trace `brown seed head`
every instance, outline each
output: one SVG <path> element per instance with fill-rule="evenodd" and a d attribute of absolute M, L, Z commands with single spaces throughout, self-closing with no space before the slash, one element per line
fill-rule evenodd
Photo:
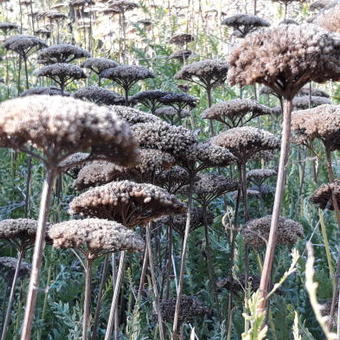
<path fill-rule="evenodd" d="M 42 40 L 36 37 L 28 35 L 16 35 L 8 38 L 4 41 L 3 45 L 5 49 L 14 51 L 23 57 L 26 57 L 28 54 L 47 46 L 47 44 Z"/>
<path fill-rule="evenodd" d="M 89 69 L 94 72 L 94 73 L 99 74 L 103 71 L 110 68 L 113 68 L 119 65 L 119 64 L 114 61 L 110 59 L 104 58 L 89 58 L 81 64 L 81 67 Z"/>
<path fill-rule="evenodd" d="M 332 198 L 332 194 L 336 196 L 335 197 L 339 206 L 340 206 L 340 180 L 336 180 L 332 183 L 326 184 L 321 185 L 313 194 L 311 198 L 311 202 L 317 205 L 322 209 L 325 209 L 334 210 L 333 200 Z"/>
<path fill-rule="evenodd" d="M 95 103 L 99 105 L 122 105 L 125 103 L 125 99 L 121 96 L 118 94 L 114 92 L 100 87 L 94 86 L 90 86 L 88 87 L 82 88 L 73 94 L 73 97 L 76 98 L 89 101 Z"/>

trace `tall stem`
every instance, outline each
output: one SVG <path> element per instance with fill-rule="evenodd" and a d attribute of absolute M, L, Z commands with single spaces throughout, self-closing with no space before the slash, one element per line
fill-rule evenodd
<path fill-rule="evenodd" d="M 180 273 L 179 276 L 177 294 L 175 309 L 173 327 L 173 332 L 172 339 L 177 340 L 179 337 L 179 319 L 181 304 L 181 300 L 183 288 L 184 275 L 186 258 L 187 246 L 190 228 L 191 222 L 192 199 L 193 177 L 191 173 L 190 178 L 189 186 L 187 216 L 186 221 L 185 232 L 183 241 L 183 245 L 181 257 Z"/>
<path fill-rule="evenodd" d="M 47 169 L 47 171 L 43 186 L 40 204 L 39 216 L 34 249 L 33 256 L 31 273 L 28 291 L 23 324 L 21 335 L 21 340 L 30 340 L 33 321 L 39 285 L 40 271 L 42 264 L 43 251 L 45 244 L 46 224 L 48 216 L 53 185 L 56 174 L 56 169 L 53 167 Z"/>
<path fill-rule="evenodd" d="M 122 251 L 120 254 L 119 266 L 118 269 L 115 286 L 111 304 L 110 312 L 109 316 L 108 323 L 104 340 L 110 340 L 112 333 L 114 325 L 115 315 L 116 309 L 118 304 L 120 289 L 123 274 L 125 259 L 125 251 Z"/>
<path fill-rule="evenodd" d="M 212 90 L 210 86 L 209 85 L 206 89 L 207 95 L 208 104 L 208 108 L 210 108 L 212 105 L 212 95 L 211 90 Z M 214 136 L 214 131 L 213 120 L 211 119 L 209 119 L 210 126 L 210 130 L 211 136 Z"/>
<path fill-rule="evenodd" d="M 18 256 L 14 275 L 13 279 L 9 298 L 6 313 L 2 331 L 1 340 L 5 340 L 7 335 L 10 318 L 11 311 L 14 299 L 15 289 L 19 274 L 21 262 L 22 262 L 24 252 L 23 250 L 19 250 L 18 252 Z"/>
<path fill-rule="evenodd" d="M 25 76 L 26 86 L 26 90 L 29 89 L 29 85 L 28 70 L 27 59 L 27 55 L 24 55 L 23 60 L 24 58 L 24 62 Z"/>
<path fill-rule="evenodd" d="M 146 275 L 148 263 L 148 253 L 147 249 L 145 249 L 143 259 L 142 271 L 141 271 L 139 287 L 138 291 L 136 304 L 138 304 L 140 301 L 144 287 Z"/>
<path fill-rule="evenodd" d="M 110 255 L 106 255 L 104 259 L 102 272 L 101 275 L 101 279 L 98 291 L 97 301 L 96 308 L 94 315 L 92 338 L 91 340 L 96 340 L 98 336 L 99 319 L 102 301 L 103 296 L 102 296 L 105 283 L 107 277 L 109 260 Z"/>
<path fill-rule="evenodd" d="M 91 299 L 91 270 L 92 260 L 86 258 L 85 263 L 85 285 L 83 315 L 82 340 L 88 340 L 89 328 L 90 305 Z"/>
<path fill-rule="evenodd" d="M 281 144 L 281 148 L 277 181 L 274 202 L 271 223 L 270 231 L 261 277 L 260 286 L 260 290 L 263 296 L 263 299 L 260 308 L 265 309 L 267 300 L 266 302 L 271 275 L 276 243 L 276 239 L 281 205 L 283 199 L 287 165 L 290 145 L 291 123 L 292 100 L 284 99 L 283 106 L 283 126 Z"/>
<path fill-rule="evenodd" d="M 158 290 L 156 277 L 154 268 L 154 264 L 151 245 L 150 224 L 152 223 L 149 223 L 146 227 L 146 242 L 149 261 L 149 264 L 153 289 L 155 301 L 155 307 L 157 315 L 159 330 L 159 336 L 160 340 L 165 340 L 163 322 L 160 307 L 159 293 Z"/>

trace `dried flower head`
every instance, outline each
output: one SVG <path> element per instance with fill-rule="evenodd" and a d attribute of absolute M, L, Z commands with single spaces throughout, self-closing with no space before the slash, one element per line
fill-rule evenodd
<path fill-rule="evenodd" d="M 202 117 L 205 119 L 217 120 L 225 124 L 230 128 L 241 126 L 245 125 L 247 123 L 251 120 L 259 116 L 273 114 L 272 109 L 253 100 L 247 99 L 236 99 L 226 102 L 220 102 L 211 106 L 203 112 Z"/>
<path fill-rule="evenodd" d="M 75 198 L 70 204 L 70 213 L 91 217 L 98 217 L 117 221 L 128 227 L 133 227 L 137 225 L 142 225 L 152 220 L 162 216 L 182 213 L 185 212 L 185 205 L 177 199 L 174 195 L 170 194 L 163 189 L 150 184 L 140 184 L 129 181 L 118 181 L 90 189 L 86 192 Z"/>
<path fill-rule="evenodd" d="M 169 42 L 176 45 L 181 46 L 185 45 L 188 43 L 195 41 L 195 39 L 191 34 L 185 33 L 181 33 L 183 34 L 178 34 L 170 38 Z"/>
<path fill-rule="evenodd" d="M 178 125 L 181 121 L 183 118 L 190 117 L 191 113 L 192 112 L 186 109 L 182 109 L 179 113 L 174 107 L 170 106 L 163 106 L 161 107 L 156 109 L 154 113 L 155 115 L 160 117 L 168 123 L 172 125 Z"/>
<path fill-rule="evenodd" d="M 159 108 L 162 104 L 159 99 L 165 96 L 170 93 L 169 92 L 158 90 L 150 90 L 146 91 L 140 92 L 133 96 L 133 99 L 138 102 L 142 104 L 150 110 L 153 115 L 158 107 Z"/>
<path fill-rule="evenodd" d="M 311 109 L 298 111 L 294 112 L 292 116 L 292 129 L 297 137 L 297 141 L 302 144 L 311 142 L 315 139 L 320 139 L 329 151 L 340 150 L 340 107 L 337 105 L 322 105 Z"/>
<path fill-rule="evenodd" d="M 47 46 L 47 44 L 42 40 L 36 37 L 28 35 L 17 35 L 7 38 L 3 43 L 3 47 L 4 45 L 5 49 L 13 51 L 17 53 L 24 58 L 27 58 L 27 56 L 35 51 Z"/>
<path fill-rule="evenodd" d="M 203 304 L 197 297 L 193 296 L 182 295 L 180 305 L 181 305 L 179 319 L 179 323 L 187 322 L 191 322 L 195 321 L 199 317 L 204 315 L 210 313 L 210 310 L 205 306 Z M 172 299 L 164 300 L 160 303 L 160 307 L 163 320 L 168 322 L 172 322 L 174 317 L 176 301 L 175 297 Z"/>
<path fill-rule="evenodd" d="M 269 233 L 270 229 L 271 219 L 271 215 L 249 221 L 243 229 L 242 234 L 244 238 L 246 243 L 251 246 L 256 248 L 261 247 L 265 245 L 265 240 L 268 240 Z M 304 233 L 303 228 L 301 224 L 293 220 L 284 217 L 280 217 L 278 223 L 277 244 L 285 245 L 290 246 L 296 243 L 298 239 L 303 237 Z"/>
<path fill-rule="evenodd" d="M 49 11 L 45 11 L 44 13 L 44 17 L 48 18 L 51 22 L 56 21 L 54 22 L 59 22 L 64 20 L 67 19 L 67 15 L 61 12 L 55 10 L 51 10 Z"/>
<path fill-rule="evenodd" d="M 317 205 L 322 209 L 325 209 L 334 210 L 333 200 L 332 199 L 332 195 L 334 195 L 338 203 L 339 206 L 340 204 L 340 180 L 336 180 L 332 183 L 326 184 L 321 185 L 313 194 L 311 197 L 311 202 Z"/>
<path fill-rule="evenodd" d="M 209 210 L 201 208 L 194 207 L 191 211 L 190 232 L 192 232 L 204 226 L 205 224 L 210 225 L 213 223 L 214 218 L 214 214 Z M 161 227 L 165 225 L 169 225 L 178 233 L 184 238 L 187 215 L 185 214 L 178 215 L 169 217 L 164 217 L 160 219 L 155 222 L 156 226 L 160 226 Z"/>
<path fill-rule="evenodd" d="M 133 108 L 120 106 L 114 106 L 113 108 L 115 111 L 118 117 L 122 119 L 127 122 L 130 126 L 132 126 L 136 124 L 150 123 L 162 123 L 162 121 L 157 117 L 153 115 Z"/>
<path fill-rule="evenodd" d="M 136 143 L 127 125 L 118 118 L 112 109 L 98 106 L 94 104 L 68 97 L 40 95 L 18 98 L 0 103 L 1 116 L 0 121 L 0 136 L 6 139 L 11 146 L 16 149 L 25 148 L 29 143 L 41 151 L 50 165 L 56 165 L 69 155 L 73 153 L 91 148 L 94 156 L 101 158 L 108 158 L 122 165 L 130 165 L 136 158 Z"/>
<path fill-rule="evenodd" d="M 119 65 L 118 63 L 110 59 L 104 58 L 89 58 L 81 64 L 81 67 L 89 69 L 98 75 L 103 71 L 110 68 L 113 68 Z"/>
<path fill-rule="evenodd" d="M 178 116 L 182 117 L 182 113 L 185 108 L 193 109 L 192 108 L 196 107 L 198 100 L 198 98 L 192 96 L 187 94 L 188 93 L 169 93 L 158 100 L 162 103 L 162 104 L 172 106 L 176 111 Z"/>
<path fill-rule="evenodd" d="M 94 161 L 84 166 L 79 172 L 76 180 L 74 184 L 78 191 L 89 187 L 108 183 L 112 181 L 131 180 L 138 182 L 153 182 L 155 177 L 165 169 L 167 169 L 174 164 L 175 160 L 170 154 L 158 150 L 148 149 L 141 149 L 138 156 L 138 160 L 136 166 L 127 168 L 125 167 L 118 166 L 112 163 L 104 161 Z"/>
<path fill-rule="evenodd" d="M 249 160 L 254 157 L 255 154 L 261 151 L 273 151 L 279 149 L 280 145 L 279 140 L 272 134 L 268 131 L 252 127 L 237 127 L 225 131 L 221 133 L 212 139 L 212 143 L 223 147 L 228 149 L 233 155 L 237 157 L 239 163 L 245 163 Z"/>
<path fill-rule="evenodd" d="M 81 250 L 87 257 L 92 259 L 108 253 L 126 250 L 133 252 L 142 251 L 145 245 L 143 240 L 135 232 L 116 222 L 94 218 L 88 218 L 90 219 L 78 220 L 72 220 L 55 224 L 51 226 L 48 233 L 50 238 L 53 240 L 53 246 L 63 249 L 68 248 L 76 248 Z"/>
<path fill-rule="evenodd" d="M 169 59 L 174 59 L 178 60 L 183 63 L 186 60 L 193 55 L 193 51 L 185 49 L 184 50 L 180 50 L 173 53 L 169 56 Z"/>
<path fill-rule="evenodd" d="M 84 79 L 86 76 L 83 70 L 79 66 L 65 63 L 57 63 L 55 64 L 47 65 L 35 71 L 35 75 L 39 77 L 46 77 L 51 79 L 56 82 L 59 86 L 63 87 L 65 86 L 74 80 Z"/>
<path fill-rule="evenodd" d="M 3 275 L 5 272 L 10 277 L 14 276 L 18 260 L 16 259 L 18 258 L 10 257 L 0 257 L 0 273 Z M 19 277 L 25 276 L 30 273 L 31 269 L 31 265 L 27 262 L 21 261 L 19 269 L 19 274 L 18 272 Z"/>
<path fill-rule="evenodd" d="M 188 172 L 183 168 L 179 166 L 174 166 L 167 170 L 160 172 L 155 178 L 155 184 L 160 186 L 164 188 L 169 192 L 174 194 L 178 192 L 183 186 L 189 183 L 191 177 Z"/>
<path fill-rule="evenodd" d="M 139 6 L 136 2 L 125 0 L 111 0 L 109 3 L 111 8 L 118 10 L 121 12 L 123 12 L 130 11 L 139 7 Z"/>
<path fill-rule="evenodd" d="M 316 17 L 313 21 L 313 23 L 320 26 L 328 31 L 333 32 L 340 33 L 340 19 L 339 21 L 340 13 L 340 3 L 334 5 L 330 8 L 326 9 L 323 11 L 318 15 Z"/>
<path fill-rule="evenodd" d="M 301 88 L 298 93 L 298 96 L 309 96 L 309 95 L 317 97 L 323 97 L 327 98 L 331 97 L 324 91 L 323 90 L 312 87 L 312 89 L 310 86 L 306 86 L 302 88 Z"/>
<path fill-rule="evenodd" d="M 37 88 L 32 88 L 24 91 L 19 95 L 22 97 L 36 95 L 47 95 L 51 96 L 60 95 L 62 94 L 60 89 L 56 87 L 35 87 Z M 64 96 L 68 96 L 69 94 L 68 92 L 64 92 Z"/>
<path fill-rule="evenodd" d="M 302 110 L 315 107 L 322 105 L 328 104 L 332 104 L 329 98 L 316 96 L 295 96 L 293 100 L 293 107 L 296 109 Z"/>
<path fill-rule="evenodd" d="M 35 220 L 23 218 L 17 219 L 7 219 L 0 221 L 0 239 L 4 239 L 10 242 L 22 250 L 26 249 L 30 247 L 34 244 L 37 227 L 37 221 Z"/>
<path fill-rule="evenodd" d="M 240 14 L 239 14 L 226 18 L 222 21 L 222 24 L 233 28 L 237 32 L 237 36 L 241 38 L 244 38 L 245 36 L 261 27 L 266 27 L 270 26 L 270 23 L 263 19 L 259 17 L 252 15 Z"/>
<path fill-rule="evenodd" d="M 153 149 L 157 149 L 163 151 L 168 152 L 173 155 L 176 155 L 180 153 L 185 153 L 190 146 L 196 142 L 196 139 L 192 132 L 187 129 L 183 127 L 177 126 L 173 126 L 161 121 L 158 122 L 134 124 L 131 128 L 136 139 L 141 147 L 146 148 Z"/>
<path fill-rule="evenodd" d="M 82 166 L 88 162 L 92 162 L 91 154 L 88 153 L 78 152 L 69 156 L 59 163 L 58 167 L 61 171 L 68 172 L 72 177 L 76 177 L 80 170 Z"/>
<path fill-rule="evenodd" d="M 299 25 L 299 23 L 295 20 L 287 18 L 288 19 L 285 19 L 279 22 L 279 25 Z"/>
<path fill-rule="evenodd" d="M 292 99 L 297 92 L 306 84 L 311 81 L 322 83 L 328 80 L 340 80 L 340 39 L 315 25 L 307 24 L 300 25 L 281 25 L 259 31 L 247 36 L 241 43 L 231 54 L 229 60 L 229 80 L 231 84 L 249 85 L 257 82 L 269 86 L 273 91 L 287 99 Z"/>
<path fill-rule="evenodd" d="M 243 292 L 245 285 L 253 291 L 257 291 L 259 287 L 260 283 L 260 277 L 256 276 L 249 276 L 248 278 L 248 282 L 245 284 L 246 279 L 244 275 L 240 275 L 239 278 L 236 279 L 232 277 L 228 277 L 221 279 L 219 279 L 216 283 L 217 287 L 221 289 L 222 288 L 226 289 L 230 291 L 235 294 L 240 294 L 238 293 Z"/>
<path fill-rule="evenodd" d="M 89 52 L 82 48 L 71 44 L 56 44 L 43 49 L 39 52 L 38 57 L 38 63 L 45 64 L 45 65 L 59 63 L 69 63 L 76 59 L 83 58 L 88 58 L 91 56 Z"/>
<path fill-rule="evenodd" d="M 206 206 L 218 197 L 222 195 L 237 189 L 239 186 L 238 182 L 226 177 L 221 175 L 211 174 L 201 174 L 197 177 L 199 178 L 193 185 L 193 189 L 194 199 L 200 203 L 201 205 Z M 189 188 L 186 185 L 180 192 L 187 192 Z"/>
<path fill-rule="evenodd" d="M 337 0 L 336 1 L 330 0 L 318 0 L 314 2 L 309 6 L 310 10 L 314 11 L 318 11 L 320 10 L 329 8 L 339 3 L 339 1 Z"/>
<path fill-rule="evenodd" d="M 246 175 L 247 180 L 259 186 L 261 186 L 265 180 L 269 178 L 277 175 L 277 171 L 273 169 L 263 168 L 265 169 L 254 169 L 247 172 Z"/>
<path fill-rule="evenodd" d="M 16 30 L 18 29 L 18 25 L 15 23 L 5 22 L 1 22 L 0 25 L 0 30 L 4 32 L 6 35 L 7 33 L 7 32 L 12 30 Z"/>
<path fill-rule="evenodd" d="M 100 77 L 104 78 L 109 79 L 115 82 L 125 89 L 126 88 L 131 88 L 134 84 L 140 80 L 143 80 L 149 78 L 155 78 L 154 73 L 146 68 L 141 66 L 131 65 L 120 65 L 115 67 L 106 69 L 101 72 Z"/>
<path fill-rule="evenodd" d="M 100 87 L 94 86 L 90 86 L 88 87 L 82 88 L 73 94 L 73 97 L 76 98 L 88 101 L 95 103 L 99 105 L 123 105 L 125 101 L 125 99 L 121 96 L 115 92 Z"/>
<path fill-rule="evenodd" d="M 216 60 L 209 59 L 201 61 L 195 62 L 191 64 L 183 66 L 181 70 L 175 74 L 175 79 L 185 80 L 196 83 L 206 88 L 211 88 L 216 86 L 221 85 L 225 82 L 227 78 L 228 68 L 228 64 L 221 60 Z"/>

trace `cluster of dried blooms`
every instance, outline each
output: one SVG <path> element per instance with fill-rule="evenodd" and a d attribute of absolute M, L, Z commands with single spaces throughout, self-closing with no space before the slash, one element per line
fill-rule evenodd
<path fill-rule="evenodd" d="M 113 68 L 119 65 L 119 64 L 114 61 L 110 59 L 104 58 L 89 58 L 81 64 L 81 68 L 85 68 L 90 70 L 98 75 L 103 71 L 110 68 Z"/>
<path fill-rule="evenodd" d="M 246 243 L 251 246 L 256 248 L 265 246 L 268 239 L 270 229 L 271 219 L 271 214 L 260 218 L 249 221 L 246 225 L 242 230 L 242 234 L 244 238 Z M 303 228 L 301 224 L 293 220 L 281 217 L 280 216 L 278 225 L 277 244 L 282 245 L 292 245 L 296 243 L 298 239 L 303 237 L 304 233 Z"/>
<path fill-rule="evenodd" d="M 157 109 L 156 109 L 154 113 L 155 115 L 160 117 L 168 123 L 173 125 L 177 125 L 183 119 L 187 117 L 190 117 L 191 113 L 189 110 L 185 109 L 180 110 L 180 112 L 173 107 L 171 106 L 163 106 Z"/>
<path fill-rule="evenodd" d="M 197 317 L 203 316 L 206 314 L 210 313 L 210 311 L 197 297 L 193 296 L 182 295 L 180 304 L 181 306 L 179 318 L 179 323 L 188 322 L 192 322 L 197 319 Z M 173 321 L 175 311 L 176 299 L 170 299 L 166 300 L 163 300 L 160 305 L 161 309 L 162 317 L 165 321 L 169 322 Z"/>
<path fill-rule="evenodd" d="M 227 130 L 221 133 L 212 139 L 212 143 L 221 146 L 230 150 L 230 152 L 238 158 L 238 162 L 245 163 L 257 153 L 261 151 L 273 151 L 279 149 L 280 144 L 278 139 L 274 135 L 267 131 L 260 129 L 252 127 L 240 127 Z"/>
<path fill-rule="evenodd" d="M 83 250 L 87 254 L 93 257 L 99 256 L 106 253 L 125 250 L 134 252 L 143 250 L 145 245 L 141 237 L 131 230 L 116 222 L 94 218 L 88 218 L 90 219 L 76 220 L 72 220 L 55 224 L 50 227 L 48 232 L 49 236 L 53 241 L 53 246 L 64 249 L 67 248 L 75 248 Z"/>
<path fill-rule="evenodd" d="M 151 123 L 162 123 L 162 122 L 159 118 L 154 115 L 146 113 L 134 108 L 119 106 L 115 106 L 112 108 L 116 111 L 117 116 L 125 121 L 131 126 L 138 124 Z"/>
<path fill-rule="evenodd" d="M 340 23 L 339 19 L 340 15 L 340 3 L 337 3 L 321 12 L 313 21 L 313 23 L 320 26 L 328 31 L 339 33 L 340 33 Z"/>
<path fill-rule="evenodd" d="M 20 95 L 22 97 L 36 95 L 50 95 L 48 96 L 60 95 L 62 94 L 60 89 L 56 87 L 34 87 L 36 88 L 31 88 L 22 92 Z M 67 96 L 70 94 L 66 92 L 64 92 L 64 97 L 65 95 Z"/>
<path fill-rule="evenodd" d="M 140 146 L 145 148 L 158 149 L 167 152 L 174 155 L 186 152 L 189 147 L 195 143 L 196 143 L 196 139 L 192 132 L 183 127 L 179 126 L 173 126 L 161 121 L 160 122 L 135 124 L 131 128 L 136 139 Z"/>
<path fill-rule="evenodd" d="M 229 80 L 232 85 L 236 84 L 247 85 L 257 82 L 268 86 L 272 88 L 274 92 L 287 98 L 292 98 L 302 86 L 311 81 L 322 82 L 329 80 L 340 80 L 340 42 L 338 38 L 317 26 L 309 24 L 303 24 L 301 25 L 282 25 L 262 30 L 253 34 L 247 36 L 239 46 L 232 51 L 229 60 Z"/>
<path fill-rule="evenodd" d="M 313 194 L 311 197 L 311 202 L 317 205 L 322 209 L 325 209 L 334 210 L 334 207 L 332 199 L 332 195 L 334 195 L 338 203 L 339 206 L 340 204 L 340 180 L 336 180 L 332 183 L 326 184 L 321 185 Z"/>
<path fill-rule="evenodd" d="M 162 104 L 169 105 L 175 108 L 178 114 L 180 115 L 183 110 L 183 109 L 187 107 L 192 108 L 196 107 L 198 100 L 199 99 L 195 97 L 184 93 L 168 93 L 168 94 L 160 98 L 159 100 Z"/>
<path fill-rule="evenodd" d="M 263 168 L 265 169 L 254 169 L 247 172 L 246 176 L 247 180 L 248 180 L 258 185 L 261 185 L 266 179 L 277 175 L 277 171 L 273 169 Z"/>
<path fill-rule="evenodd" d="M 298 93 L 298 96 L 308 96 L 323 97 L 327 98 L 331 97 L 324 91 L 320 89 L 308 86 L 304 86 L 306 87 L 301 88 Z"/>
<path fill-rule="evenodd" d="M 211 119 L 219 121 L 225 124 L 231 128 L 245 125 L 247 123 L 251 120 L 259 116 L 264 115 L 269 115 L 274 113 L 272 109 L 253 100 L 247 99 L 235 99 L 225 102 L 220 102 L 211 106 L 211 107 L 205 110 L 201 116 L 205 119 Z"/>
<path fill-rule="evenodd" d="M 222 21 L 222 24 L 233 28 L 234 30 L 233 34 L 237 37 L 242 38 L 262 27 L 266 27 L 270 26 L 270 23 L 263 19 L 257 16 L 244 14 L 239 14 L 226 18 Z"/>
<path fill-rule="evenodd" d="M 165 170 L 157 174 L 155 178 L 155 184 L 165 188 L 168 192 L 175 194 L 176 193 L 185 185 L 189 183 L 190 179 L 193 176 L 189 175 L 188 171 L 183 168 L 179 166 L 174 166 L 167 170 Z M 194 177 L 194 180 L 198 180 L 198 178 Z"/>
<path fill-rule="evenodd" d="M 10 241 L 16 241 L 14 242 L 21 245 L 19 246 L 25 248 L 33 245 L 35 239 L 37 227 L 37 221 L 32 219 L 20 218 L 16 219 L 7 219 L 0 221 L 0 239 L 4 239 Z"/>
<path fill-rule="evenodd" d="M 239 278 L 228 277 L 221 279 L 216 282 L 216 285 L 221 289 L 226 289 L 230 291 L 235 294 L 238 294 L 244 289 L 245 285 L 245 279 L 246 279 L 244 275 L 240 275 Z M 260 277 L 256 276 L 249 276 L 248 278 L 247 287 L 251 289 L 252 291 L 256 291 L 259 287 L 260 283 Z"/>
<path fill-rule="evenodd" d="M 143 225 L 151 220 L 164 215 L 169 215 L 183 213 L 185 212 L 185 205 L 181 202 L 173 195 L 161 188 L 150 184 L 141 183 L 141 184 L 129 181 L 118 181 L 90 189 L 86 192 L 75 198 L 70 204 L 70 213 L 74 215 L 79 214 L 83 216 L 94 217 L 98 217 L 117 221 L 128 227 L 132 227 L 136 225 Z"/>
<path fill-rule="evenodd" d="M 42 64 L 67 63 L 69 63 L 76 59 L 83 58 L 88 58 L 91 56 L 89 52 L 82 48 L 74 45 L 68 44 L 56 44 L 43 49 L 39 52 L 37 61 Z"/>
<path fill-rule="evenodd" d="M 0 273 L 4 272 L 10 275 L 11 276 L 13 276 L 17 265 L 17 258 L 4 256 L 6 257 L 0 257 Z M 18 275 L 20 276 L 24 276 L 30 273 L 31 268 L 30 264 L 23 261 L 21 261 Z"/>
<path fill-rule="evenodd" d="M 319 139 L 323 141 L 324 144 L 329 151 L 332 151 L 340 149 L 340 109 L 338 105 L 322 105 L 315 108 L 304 110 L 294 112 L 292 118 L 292 129 L 297 137 L 297 141 L 301 143 L 306 143 L 311 142 L 315 139 Z"/>
<path fill-rule="evenodd" d="M 212 87 L 223 84 L 227 78 L 228 69 L 228 65 L 225 61 L 208 59 L 192 63 L 193 64 L 186 65 L 175 75 L 175 79 L 184 80 L 197 83 L 204 86 L 205 88 Z"/>
<path fill-rule="evenodd" d="M 168 57 L 171 59 L 175 59 L 181 61 L 179 62 L 183 62 L 188 59 L 193 55 L 193 51 L 185 49 L 184 50 L 180 50 L 173 53 Z"/>
<path fill-rule="evenodd" d="M 293 100 L 293 105 L 294 109 L 302 110 L 315 107 L 322 105 L 331 104 L 331 102 L 329 98 L 322 96 L 295 96 Z"/>
<path fill-rule="evenodd" d="M 0 30 L 4 32 L 6 35 L 7 33 L 7 32 L 12 30 L 16 30 L 18 29 L 18 25 L 15 23 L 5 22 L 1 22 L 0 25 Z"/>
<path fill-rule="evenodd" d="M 195 41 L 195 39 L 191 34 L 185 33 L 181 33 L 183 34 L 178 34 L 170 38 L 169 42 L 176 45 L 181 46 L 185 45 L 188 43 Z"/>
<path fill-rule="evenodd" d="M 3 46 L 8 50 L 10 50 L 14 51 L 24 58 L 26 58 L 28 54 L 35 50 L 37 50 L 47 46 L 45 42 L 42 40 L 34 36 L 28 35 L 16 35 L 8 38 L 3 42 Z"/>
<path fill-rule="evenodd" d="M 0 118 L 0 136 L 7 140 L 13 148 L 20 149 L 30 142 L 43 153 L 51 163 L 61 160 L 71 153 L 83 150 L 92 146 L 93 153 L 115 159 L 116 162 L 127 165 L 134 161 L 136 156 L 136 144 L 129 128 L 124 122 L 118 119 L 113 110 L 90 103 L 68 97 L 53 96 L 53 97 L 41 95 L 18 98 L 1 103 L 0 107 L 3 113 Z"/>
<path fill-rule="evenodd" d="M 116 93 L 112 91 L 105 89 L 101 87 L 94 86 L 90 86 L 88 87 L 82 88 L 77 91 L 73 94 L 73 97 L 76 98 L 89 101 L 95 103 L 99 105 L 123 105 L 125 101 L 123 97 Z"/>
<path fill-rule="evenodd" d="M 113 0 L 111 1 L 110 2 L 110 7 L 119 11 L 120 12 L 124 12 L 132 10 L 137 8 L 140 6 L 135 2 L 127 0 Z"/>
<path fill-rule="evenodd" d="M 140 92 L 133 96 L 133 99 L 139 103 L 143 104 L 146 107 L 154 114 L 157 108 L 163 104 L 160 102 L 160 98 L 164 97 L 166 95 L 170 93 L 165 91 L 159 90 L 149 90 L 147 91 Z"/>
<path fill-rule="evenodd" d="M 79 66 L 71 64 L 63 63 L 56 63 L 54 64 L 46 65 L 36 71 L 35 75 L 39 77 L 47 77 L 52 79 L 59 84 L 67 82 L 71 80 L 77 80 L 87 78 L 84 72 Z"/>

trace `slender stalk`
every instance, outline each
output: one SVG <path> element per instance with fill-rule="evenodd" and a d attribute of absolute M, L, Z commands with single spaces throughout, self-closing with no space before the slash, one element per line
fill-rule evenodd
<path fill-rule="evenodd" d="M 24 204 L 25 215 L 26 219 L 29 215 L 30 205 L 31 181 L 32 175 L 32 158 L 29 154 L 27 157 L 27 174 L 26 181 L 25 200 L 25 206 Z"/>
<path fill-rule="evenodd" d="M 82 340 L 88 340 L 89 328 L 90 305 L 91 301 L 91 274 L 92 260 L 87 258 L 86 257 L 85 264 L 85 285 L 84 300 L 83 319 L 82 336 Z"/>
<path fill-rule="evenodd" d="M 23 56 L 24 62 L 25 77 L 26 85 L 26 90 L 29 89 L 29 85 L 28 70 L 27 59 L 27 55 L 25 55 Z"/>
<path fill-rule="evenodd" d="M 151 276 L 152 285 L 154 294 L 155 302 L 155 307 L 157 315 L 159 331 L 159 336 L 160 340 L 165 340 L 163 322 L 160 307 L 159 293 L 158 290 L 156 277 L 154 267 L 153 255 L 152 254 L 150 229 L 151 223 L 149 223 L 146 227 L 146 242 L 149 261 L 149 265 Z"/>
<path fill-rule="evenodd" d="M 276 243 L 277 234 L 281 203 L 283 199 L 286 174 L 286 170 L 288 159 L 290 143 L 291 125 L 292 100 L 284 99 L 283 108 L 283 127 L 281 143 L 281 148 L 277 181 L 274 202 L 271 223 L 269 238 L 268 240 L 261 278 L 260 285 L 260 290 L 263 296 L 263 300 L 260 305 L 260 309 L 266 309 L 268 289 L 271 276 L 273 262 Z"/>
<path fill-rule="evenodd" d="M 144 252 L 142 269 L 141 273 L 139 286 L 136 303 L 138 304 L 140 301 L 142 293 L 144 289 L 144 287 L 146 275 L 148 263 L 148 254 L 147 247 Z"/>
<path fill-rule="evenodd" d="M 107 279 L 108 268 L 109 260 L 110 255 L 106 255 L 104 259 L 103 266 L 100 283 L 98 291 L 97 301 L 96 308 L 94 315 L 93 327 L 92 334 L 92 339 L 90 340 L 96 340 L 98 336 L 99 319 L 103 295 L 103 291 L 106 279 Z"/>
<path fill-rule="evenodd" d="M 110 340 L 113 330 L 114 325 L 115 313 L 117 308 L 119 297 L 121 283 L 123 275 L 123 272 L 125 260 L 125 251 L 122 251 L 120 254 L 119 266 L 118 269 L 114 291 L 112 299 L 108 323 L 104 340 Z"/>
<path fill-rule="evenodd" d="M 206 88 L 208 104 L 208 108 L 210 108 L 212 105 L 212 90 L 210 86 L 207 86 Z M 211 119 L 209 119 L 210 126 L 210 130 L 211 136 L 214 136 L 215 133 L 214 132 L 213 120 Z"/>
<path fill-rule="evenodd" d="M 181 258 L 180 272 L 178 282 L 177 295 L 175 309 L 173 325 L 173 329 L 172 340 L 177 340 L 179 337 L 179 319 L 181 304 L 182 290 L 183 292 L 184 275 L 186 258 L 187 246 L 190 228 L 191 222 L 192 197 L 193 179 L 194 175 L 193 177 L 191 173 L 189 185 L 187 216 L 186 221 L 185 232 L 183 242 Z"/>
<path fill-rule="evenodd" d="M 46 224 L 48 216 L 53 185 L 56 174 L 56 169 L 53 167 L 49 167 L 47 171 L 43 186 L 41 198 L 37 230 L 34 250 L 33 255 L 31 274 L 29 284 L 24 318 L 21 336 L 21 340 L 31 340 L 31 333 L 39 285 L 40 270 L 42 265 L 42 259 L 45 243 Z"/>
<path fill-rule="evenodd" d="M 23 249 L 18 251 L 18 256 L 14 275 L 11 288 L 10 295 L 8 300 L 7 311 L 6 309 L 5 319 L 3 323 L 3 327 L 2 331 L 1 340 L 5 340 L 8 330 L 8 328 L 10 320 L 10 316 L 14 299 L 15 290 L 17 281 L 19 276 L 20 267 L 23 257 L 24 253 Z"/>

